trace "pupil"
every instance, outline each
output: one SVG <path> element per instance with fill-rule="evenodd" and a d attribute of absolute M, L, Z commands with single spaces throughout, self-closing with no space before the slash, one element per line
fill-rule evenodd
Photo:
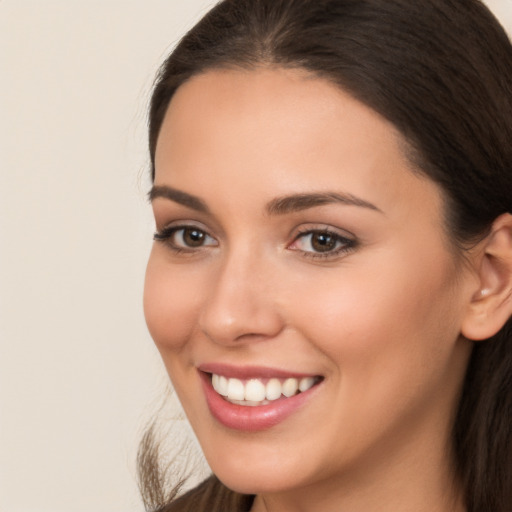
<path fill-rule="evenodd" d="M 189 246 L 196 247 L 202 245 L 204 238 L 204 233 L 198 230 L 190 229 L 186 229 L 184 235 L 184 239 L 187 245 Z"/>
<path fill-rule="evenodd" d="M 333 249 L 336 243 L 335 238 L 331 235 L 324 233 L 322 234 L 317 234 L 312 237 L 312 245 L 315 251 L 320 252 L 326 252 Z"/>

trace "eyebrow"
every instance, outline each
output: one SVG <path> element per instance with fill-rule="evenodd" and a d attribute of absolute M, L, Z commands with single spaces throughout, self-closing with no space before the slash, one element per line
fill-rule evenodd
<path fill-rule="evenodd" d="M 267 214 L 272 216 L 279 215 L 301 211 L 311 208 L 336 203 L 351 206 L 355 206 L 364 208 L 383 213 L 378 207 L 369 202 L 351 194 L 331 192 L 320 192 L 316 193 L 309 193 L 295 194 L 276 198 L 270 201 L 266 206 Z M 149 200 L 152 201 L 157 198 L 164 198 L 172 201 L 202 213 L 210 213 L 209 208 L 203 200 L 195 196 L 171 187 L 163 185 L 155 185 L 151 189 L 148 195 Z"/>
<path fill-rule="evenodd" d="M 269 202 L 267 206 L 267 211 L 269 215 L 280 215 L 304 210 L 315 207 L 329 204 L 338 203 L 345 205 L 361 207 L 383 213 L 377 206 L 367 201 L 350 194 L 331 192 L 322 192 L 318 193 L 310 193 L 298 194 L 277 198 Z"/>
<path fill-rule="evenodd" d="M 166 186 L 153 186 L 148 194 L 148 198 L 151 202 L 157 198 L 165 198 L 189 208 L 204 213 L 209 213 L 209 209 L 204 201 L 197 197 L 182 191 Z"/>

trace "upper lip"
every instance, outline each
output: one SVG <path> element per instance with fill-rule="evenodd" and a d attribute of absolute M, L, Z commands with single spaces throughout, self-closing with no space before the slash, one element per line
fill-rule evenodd
<path fill-rule="evenodd" d="M 279 378 L 283 379 L 290 378 L 294 378 L 315 377 L 320 375 L 312 373 L 305 373 L 267 367 L 261 366 L 234 366 L 229 364 L 219 363 L 205 363 L 199 365 L 198 368 L 201 372 L 220 375 L 229 378 L 237 378 L 243 380 L 262 378 Z"/>

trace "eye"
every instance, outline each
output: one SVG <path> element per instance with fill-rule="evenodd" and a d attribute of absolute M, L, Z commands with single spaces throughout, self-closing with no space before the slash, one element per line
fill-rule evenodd
<path fill-rule="evenodd" d="M 208 246 L 218 246 L 218 242 L 205 231 L 195 226 L 172 226 L 162 230 L 154 235 L 154 240 L 165 242 L 173 249 L 177 251 L 192 250 Z"/>
<path fill-rule="evenodd" d="M 347 252 L 355 247 L 356 242 L 337 233 L 327 230 L 309 230 L 299 234 L 288 248 L 292 250 L 298 250 L 312 257 L 324 257 L 335 256 L 341 253 Z"/>

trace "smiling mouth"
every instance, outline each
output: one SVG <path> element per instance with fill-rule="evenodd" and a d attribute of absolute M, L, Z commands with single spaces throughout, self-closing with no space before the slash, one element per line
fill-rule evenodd
<path fill-rule="evenodd" d="M 267 405 L 275 401 L 289 398 L 301 393 L 307 391 L 322 381 L 324 377 L 318 376 L 310 376 L 298 378 L 293 377 L 285 378 L 267 378 L 265 379 L 253 378 L 246 380 L 235 378 L 229 378 L 222 375 L 211 373 L 210 376 L 211 384 L 216 393 L 232 404 L 251 407 Z"/>

